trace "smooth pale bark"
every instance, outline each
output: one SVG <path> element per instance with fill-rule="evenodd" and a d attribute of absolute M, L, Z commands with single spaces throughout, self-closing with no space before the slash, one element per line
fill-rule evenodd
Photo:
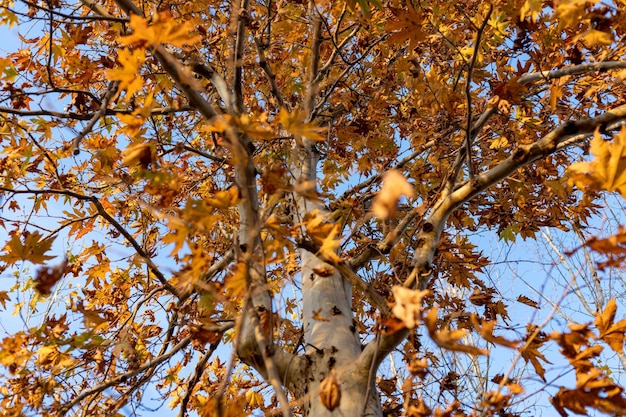
<path fill-rule="evenodd" d="M 339 416 L 382 416 L 382 411 L 376 388 L 373 384 L 376 370 L 363 361 L 357 361 L 362 349 L 352 310 L 352 285 L 336 271 L 330 276 L 322 276 L 314 272 L 333 268 L 313 253 L 301 248 L 300 253 L 302 287 L 304 340 L 307 364 L 306 375 L 302 375 L 306 382 L 304 407 L 305 415 L 312 417 Z M 310 144 L 300 150 L 295 172 L 297 181 L 316 182 L 317 154 Z M 334 370 L 340 385 L 341 399 L 338 407 L 331 412 L 321 402 L 319 396 L 320 383 Z M 308 200 L 300 195 L 296 195 L 297 216 L 301 219 L 307 214 L 315 210 L 323 214 L 324 209 L 319 202 Z"/>

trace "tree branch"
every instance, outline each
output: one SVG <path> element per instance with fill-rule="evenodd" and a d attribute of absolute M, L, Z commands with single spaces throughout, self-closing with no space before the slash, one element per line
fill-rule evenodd
<path fill-rule="evenodd" d="M 467 105 L 466 130 L 465 154 L 469 177 L 473 179 L 474 173 L 474 168 L 473 170 L 471 148 L 473 139 L 471 134 L 472 114 L 471 81 L 472 82 L 473 71 L 478 57 L 480 48 L 482 35 L 491 15 L 493 9 L 493 5 L 489 3 L 489 9 L 483 21 L 482 25 L 478 29 L 476 37 L 475 45 L 471 60 L 469 64 L 465 90 Z"/>
<path fill-rule="evenodd" d="M 77 156 L 80 152 L 79 146 L 84 137 L 92 131 L 95 125 L 101 117 L 105 115 L 106 113 L 109 102 L 117 92 L 119 84 L 119 81 L 113 81 L 108 84 L 107 90 L 101 101 L 101 104 L 99 110 L 95 112 L 93 116 L 85 126 L 81 132 L 75 137 L 72 143 L 73 154 Z"/>
<path fill-rule="evenodd" d="M 250 18 L 248 10 L 249 6 L 249 0 L 242 0 L 237 11 L 237 33 L 235 42 L 234 59 L 234 74 L 232 91 L 234 91 L 234 103 L 228 103 L 232 110 L 233 114 L 241 114 L 244 108 L 243 103 L 243 53 L 245 44 L 246 30 L 246 24 Z"/>
<path fill-rule="evenodd" d="M 63 406 L 59 413 L 61 417 L 65 416 L 72 408 L 86 398 L 92 395 L 103 391 L 108 388 L 123 382 L 135 376 L 148 369 L 155 367 L 169 359 L 187 346 L 191 342 L 191 337 L 189 335 L 183 339 L 168 352 L 137 368 L 129 372 L 122 374 L 88 390 L 83 391 L 76 397 L 74 399 Z"/>
<path fill-rule="evenodd" d="M 517 81 L 524 86 L 537 81 L 542 81 L 546 82 L 552 79 L 561 78 L 567 76 L 577 75 L 595 72 L 602 72 L 619 69 L 626 69 L 626 61 L 607 61 L 603 62 L 581 64 L 557 70 L 542 71 L 538 72 L 523 74 Z"/>

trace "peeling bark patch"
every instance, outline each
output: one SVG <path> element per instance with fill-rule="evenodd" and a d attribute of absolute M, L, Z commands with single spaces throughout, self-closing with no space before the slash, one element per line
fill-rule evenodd
<path fill-rule="evenodd" d="M 425 240 L 424 238 L 419 238 L 416 244 L 416 248 L 420 248 L 424 246 Z"/>
<path fill-rule="evenodd" d="M 341 311 L 337 306 L 333 306 L 332 311 L 331 309 L 331 314 L 334 315 L 339 315 L 343 313 Z"/>

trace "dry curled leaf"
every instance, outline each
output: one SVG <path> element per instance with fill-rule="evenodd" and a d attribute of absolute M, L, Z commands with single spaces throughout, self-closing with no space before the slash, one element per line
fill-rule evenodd
<path fill-rule="evenodd" d="M 48 267 L 42 267 L 38 269 L 35 279 L 35 289 L 39 294 L 44 295 L 50 295 L 52 287 L 64 276 L 66 268 L 68 264 L 67 258 L 65 258 L 62 263 L 56 266 Z"/>
<path fill-rule="evenodd" d="M 320 384 L 319 396 L 322 403 L 328 410 L 332 412 L 334 410 L 340 405 L 341 397 L 341 387 L 339 382 L 333 370 Z"/>
<path fill-rule="evenodd" d="M 430 290 L 414 290 L 399 286 L 393 286 L 392 290 L 396 303 L 392 309 L 393 314 L 404 323 L 407 328 L 414 328 L 421 323 L 421 311 L 423 298 L 430 294 Z"/>
<path fill-rule="evenodd" d="M 397 209 L 397 203 L 402 196 L 409 197 L 414 197 L 415 193 L 412 186 L 398 170 L 390 170 L 383 176 L 383 185 L 380 191 L 377 195 L 373 203 L 372 208 L 374 215 L 382 219 L 386 219 L 395 216 Z"/>

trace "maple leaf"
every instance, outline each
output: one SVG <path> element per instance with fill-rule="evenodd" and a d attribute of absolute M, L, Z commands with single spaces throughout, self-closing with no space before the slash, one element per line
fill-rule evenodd
<path fill-rule="evenodd" d="M 144 80 L 140 73 L 140 69 L 146 59 L 145 50 L 139 49 L 132 51 L 125 49 L 121 49 L 118 53 L 118 61 L 121 67 L 115 68 L 108 71 L 107 76 L 110 81 L 119 81 L 119 90 L 126 90 L 126 97 L 129 98 L 144 87 Z"/>
<path fill-rule="evenodd" d="M 341 262 L 341 257 L 337 253 L 341 243 L 340 230 L 340 226 L 337 224 L 328 223 L 324 221 L 325 216 L 317 209 L 306 214 L 303 220 L 308 234 L 316 245 L 320 245 L 319 252 L 332 262 Z"/>
<path fill-rule="evenodd" d="M 621 320 L 615 324 L 614 322 L 617 308 L 616 303 L 614 298 L 611 298 L 603 312 L 596 314 L 595 324 L 600 333 L 599 337 L 604 341 L 615 351 L 619 353 L 623 352 L 624 344 L 624 335 L 626 332 L 626 319 Z"/>
<path fill-rule="evenodd" d="M 376 197 L 372 205 L 372 212 L 378 217 L 382 219 L 386 219 L 394 216 L 397 210 L 397 204 L 402 195 L 410 198 L 416 196 L 412 186 L 398 170 L 393 169 L 384 174 L 383 181 L 383 185 Z"/>
<path fill-rule="evenodd" d="M 7 291 L 0 291 L 0 304 L 2 304 L 2 308 L 5 309 L 6 307 L 6 302 L 11 300 L 10 299 L 10 298 Z"/>
<path fill-rule="evenodd" d="M 153 150 L 149 144 L 142 143 L 127 148 L 122 154 L 123 159 L 122 164 L 126 166 L 131 167 L 139 165 L 146 170 L 150 164 L 154 162 L 153 157 Z"/>
<path fill-rule="evenodd" d="M 279 120 L 281 124 L 290 134 L 294 136 L 297 141 L 301 143 L 305 139 L 321 142 L 326 140 L 326 136 L 325 133 L 328 129 L 318 126 L 312 122 L 306 122 L 306 112 L 296 112 L 290 113 L 282 106 L 279 113 Z"/>
<path fill-rule="evenodd" d="M 434 307 L 425 315 L 424 322 L 431 338 L 437 345 L 447 350 L 455 352 L 463 352 L 472 355 L 485 355 L 489 353 L 486 350 L 473 346 L 460 343 L 460 340 L 466 336 L 466 330 L 451 330 L 447 328 L 438 329 L 437 324 L 438 307 Z"/>
<path fill-rule="evenodd" d="M 386 23 L 385 29 L 390 32 L 394 32 L 390 37 L 390 41 L 396 43 L 401 43 L 409 39 L 409 45 L 411 49 L 414 49 L 418 43 L 426 39 L 427 33 L 423 31 L 424 17 L 422 13 L 415 10 L 415 9 L 410 2 L 406 9 L 390 9 L 395 18 L 394 20 L 391 20 Z"/>
<path fill-rule="evenodd" d="M 511 348 L 517 347 L 518 343 L 517 341 L 511 341 L 501 336 L 495 336 L 493 333 L 495 327 L 497 323 L 496 321 L 483 321 L 481 322 L 475 314 L 472 314 L 470 318 L 472 324 L 475 328 L 481 335 L 484 339 L 491 343 Z"/>
<path fill-rule="evenodd" d="M 395 304 L 392 309 L 392 313 L 399 319 L 402 321 L 407 328 L 412 329 L 418 326 L 421 322 L 423 298 L 427 296 L 431 293 L 429 290 L 414 290 L 397 285 L 392 287 L 392 292 L 395 299 Z"/>
<path fill-rule="evenodd" d="M 614 39 L 613 35 L 610 33 L 601 31 L 594 29 L 590 29 L 574 37 L 572 42 L 581 41 L 588 47 L 593 47 L 599 45 L 609 45 L 613 43 Z"/>
<path fill-rule="evenodd" d="M 19 234 L 15 233 L 7 243 L 4 249 L 6 253 L 0 256 L 0 260 L 10 265 L 20 261 L 28 261 L 37 264 L 43 264 L 47 261 L 55 257 L 44 254 L 49 251 L 54 240 L 52 238 L 42 239 L 42 235 L 36 231 L 35 232 L 22 234 L 24 240 L 22 241 Z"/>
<path fill-rule="evenodd" d="M 65 274 L 66 269 L 68 265 L 68 261 L 66 257 L 62 263 L 56 266 L 50 267 L 43 267 L 38 269 L 34 280 L 35 282 L 35 289 L 39 294 L 47 296 L 51 294 L 51 289 Z"/>
<path fill-rule="evenodd" d="M 582 188 L 589 187 L 596 190 L 617 191 L 626 199 L 626 128 L 623 126 L 618 135 L 614 138 L 613 142 L 608 142 L 602 139 L 599 129 L 597 129 L 591 142 L 590 151 L 595 157 L 591 162 L 580 162 L 572 164 L 567 171 L 571 179 L 578 187 Z"/>
<path fill-rule="evenodd" d="M 182 47 L 185 45 L 192 45 L 202 39 L 199 35 L 189 35 L 194 29 L 194 25 L 187 21 L 181 22 L 168 13 L 159 13 L 153 20 L 151 25 L 145 18 L 135 14 L 131 15 L 129 25 L 134 32 L 130 35 L 122 38 L 118 41 L 123 45 L 145 44 L 152 46 L 157 46 L 160 44 L 169 44 L 178 47 Z"/>
<path fill-rule="evenodd" d="M 541 364 L 540 360 L 546 363 L 551 364 L 541 352 L 539 352 L 539 349 L 547 340 L 546 336 L 541 332 L 536 332 L 536 326 L 531 324 L 527 325 L 527 334 L 526 343 L 518 348 L 526 362 L 530 362 L 533 366 L 537 375 L 545 381 L 545 370 Z"/>
<path fill-rule="evenodd" d="M 543 0 L 526 0 L 522 6 L 520 10 L 520 21 L 523 21 L 529 15 L 532 21 L 536 21 L 543 7 Z"/>

